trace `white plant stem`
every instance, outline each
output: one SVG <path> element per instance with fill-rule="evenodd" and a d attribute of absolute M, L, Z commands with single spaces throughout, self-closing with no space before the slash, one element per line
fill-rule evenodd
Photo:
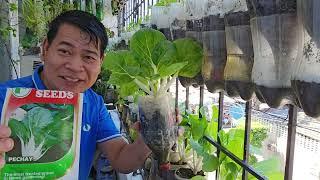
<path fill-rule="evenodd" d="M 176 80 L 176 76 L 174 76 L 170 79 L 169 77 L 167 80 L 166 84 L 162 84 L 161 87 L 158 92 L 158 95 L 164 94 Z"/>
<path fill-rule="evenodd" d="M 149 88 L 147 86 L 137 79 L 134 79 L 134 81 L 138 86 L 140 88 L 145 92 L 150 95 L 153 95 L 153 92 L 149 90 Z"/>

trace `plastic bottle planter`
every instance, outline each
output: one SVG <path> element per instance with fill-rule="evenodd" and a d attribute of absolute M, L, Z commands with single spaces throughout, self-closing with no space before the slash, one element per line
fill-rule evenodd
<path fill-rule="evenodd" d="M 186 21 L 184 20 L 175 19 L 172 24 L 172 32 L 173 40 L 179 39 L 181 38 L 185 38 L 186 36 Z"/>
<path fill-rule="evenodd" d="M 166 36 L 166 38 L 170 40 L 171 39 L 171 35 L 169 26 L 170 24 L 169 7 L 165 6 L 154 6 L 152 7 L 152 11 L 151 22 L 152 26 L 154 26 Z"/>
<path fill-rule="evenodd" d="M 158 17 L 159 19 L 158 27 L 159 31 L 161 31 L 165 36 L 168 40 L 172 40 L 173 36 L 172 38 L 172 30 L 171 32 L 170 27 L 172 20 L 172 18 L 170 12 L 170 8 L 169 6 L 165 6 L 162 11 L 163 13 Z"/>
<path fill-rule="evenodd" d="M 320 64 L 320 16 L 319 12 L 320 6 L 320 0 L 297 0 L 298 5 L 299 27 L 299 35 L 301 40 L 299 43 L 299 53 L 296 64 L 297 68 L 293 77 L 292 85 L 298 97 L 299 103 L 307 115 L 314 117 L 320 117 L 320 74 L 319 70 Z"/>
<path fill-rule="evenodd" d="M 225 85 L 224 78 L 224 69 L 226 64 L 227 58 L 225 30 L 224 18 L 222 18 L 218 15 L 211 15 L 204 18 L 204 25 L 203 40 L 203 44 L 205 52 L 205 56 L 203 65 L 202 70 L 202 74 L 205 81 L 205 84 L 209 92 L 213 92 L 212 93 L 223 90 Z"/>
<path fill-rule="evenodd" d="M 267 1 L 265 0 L 247 0 L 248 7 L 253 17 L 251 20 L 251 27 L 254 52 L 254 63 L 252 73 L 252 77 L 257 89 L 256 93 L 261 95 L 268 105 L 275 108 L 290 103 L 295 103 L 296 99 L 291 86 L 291 81 L 290 83 L 294 62 L 297 56 L 298 35 L 297 24 L 296 1 L 288 0 Z"/>
<path fill-rule="evenodd" d="M 186 37 L 186 21 L 182 20 L 175 19 L 172 24 L 171 27 L 165 28 L 160 28 L 159 31 L 160 31 L 164 34 L 167 39 L 173 41 L 177 39 Z"/>
<path fill-rule="evenodd" d="M 154 154 L 156 158 L 160 164 L 169 163 L 169 155 L 171 148 L 176 140 L 175 125 L 175 118 L 174 107 L 172 106 L 170 94 L 166 94 L 161 96 L 156 97 L 150 96 L 141 97 L 139 100 L 139 116 L 141 123 L 142 131 L 142 135 L 146 144 L 147 144 Z"/>
<path fill-rule="evenodd" d="M 203 20 L 201 19 L 194 19 L 192 20 L 187 20 L 186 23 L 186 37 L 188 37 L 194 39 L 200 43 L 202 44 L 202 38 Z M 204 85 L 204 81 L 201 73 L 199 73 L 193 78 L 179 77 L 179 80 L 183 87 L 187 87 L 193 85 L 191 86 L 197 87 L 201 85 Z"/>
<path fill-rule="evenodd" d="M 254 92 L 254 85 L 251 81 L 251 75 L 253 64 L 253 50 L 251 33 L 250 24 L 250 17 L 248 12 L 237 12 L 235 13 L 230 13 L 225 15 L 225 25 L 227 53 L 227 62 L 224 71 L 224 78 L 226 81 L 226 85 L 225 90 L 229 96 L 236 96 L 240 95 L 241 98 L 245 100 L 250 100 Z"/>
<path fill-rule="evenodd" d="M 191 78 L 183 77 L 179 76 L 179 78 L 178 78 L 182 86 L 186 88 L 187 87 L 192 86 L 196 88 L 197 88 L 201 85 L 204 85 L 204 81 L 202 76 L 201 73 L 197 74 L 195 77 Z"/>
<path fill-rule="evenodd" d="M 186 29 L 186 14 L 184 5 L 181 3 L 171 3 L 170 6 L 170 11 L 171 21 L 169 22 L 172 22 L 171 25 L 172 36 L 171 39 L 174 40 L 185 37 Z"/>

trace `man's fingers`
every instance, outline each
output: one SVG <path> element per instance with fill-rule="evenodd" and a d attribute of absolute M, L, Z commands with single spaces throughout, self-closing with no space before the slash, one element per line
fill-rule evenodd
<path fill-rule="evenodd" d="M 6 126 L 0 125 L 0 138 L 6 138 L 10 136 L 11 134 L 11 129 L 10 128 Z"/>
<path fill-rule="evenodd" d="M 7 152 L 11 150 L 12 149 L 14 145 L 14 141 L 10 138 L 3 138 L 1 139 L 0 140 L 0 153 Z"/>
<path fill-rule="evenodd" d="M 141 123 L 138 121 L 136 122 L 135 123 L 131 125 L 131 128 L 139 132 L 141 131 Z"/>

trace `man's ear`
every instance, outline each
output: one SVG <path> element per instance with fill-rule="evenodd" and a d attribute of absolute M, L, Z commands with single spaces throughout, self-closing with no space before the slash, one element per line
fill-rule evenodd
<path fill-rule="evenodd" d="M 42 43 L 41 46 L 41 52 L 40 57 L 43 62 L 45 61 L 45 58 L 47 54 L 49 46 L 49 43 L 47 38 L 45 38 Z"/>

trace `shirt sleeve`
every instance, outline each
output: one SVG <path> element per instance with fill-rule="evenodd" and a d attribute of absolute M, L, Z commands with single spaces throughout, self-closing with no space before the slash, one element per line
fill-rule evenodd
<path fill-rule="evenodd" d="M 1 122 L 2 112 L 5 99 L 7 90 L 8 89 L 4 88 L 1 84 L 0 87 L 0 124 Z"/>
<path fill-rule="evenodd" d="M 113 139 L 119 137 L 121 137 L 120 131 L 117 129 L 109 113 L 104 105 L 102 98 L 101 96 L 100 98 L 100 111 L 98 125 L 97 142 L 99 143 Z"/>

